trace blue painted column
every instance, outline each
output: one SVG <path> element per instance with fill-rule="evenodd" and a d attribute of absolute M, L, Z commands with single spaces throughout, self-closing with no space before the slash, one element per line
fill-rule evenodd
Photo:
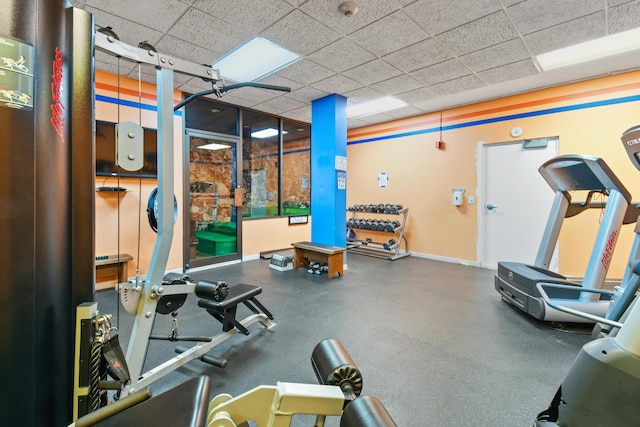
<path fill-rule="evenodd" d="M 312 215 L 311 242 L 342 247 L 346 247 L 346 172 L 342 166 L 346 163 L 347 118 L 346 112 L 347 98 L 336 94 L 312 101 L 311 158 L 311 209 Z"/>

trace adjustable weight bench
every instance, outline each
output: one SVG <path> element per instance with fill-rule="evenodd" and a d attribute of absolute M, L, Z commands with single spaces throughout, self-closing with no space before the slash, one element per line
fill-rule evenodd
<path fill-rule="evenodd" d="M 241 322 L 236 319 L 237 308 L 238 304 L 242 303 L 256 315 L 263 314 L 271 321 L 274 317 L 255 297 L 262 292 L 262 288 L 258 286 L 246 284 L 237 284 L 228 288 L 228 293 L 225 299 L 221 301 L 217 301 L 207 297 L 210 295 L 202 288 L 196 287 L 196 295 L 201 298 L 207 298 L 198 300 L 198 306 L 205 308 L 209 314 L 222 323 L 224 332 L 227 332 L 235 328 L 245 335 L 249 335 L 249 331 Z"/>

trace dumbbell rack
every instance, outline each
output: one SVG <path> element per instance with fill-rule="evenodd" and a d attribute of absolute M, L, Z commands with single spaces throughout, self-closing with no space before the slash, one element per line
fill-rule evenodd
<path fill-rule="evenodd" d="M 405 226 L 408 213 L 408 207 L 402 207 L 399 209 L 380 209 L 384 206 L 393 206 L 380 204 L 378 205 L 356 205 L 348 207 L 347 210 L 351 215 L 347 222 L 348 233 L 346 246 L 349 252 L 380 258 L 391 260 L 395 260 L 409 256 L 408 243 L 404 231 Z M 396 222 L 391 229 L 387 226 L 385 230 L 358 227 L 360 221 L 367 221 L 367 217 L 373 217 L 378 215 L 399 217 L 400 221 L 394 221 Z M 395 242 L 392 244 L 385 243 L 366 238 L 362 239 L 357 238 L 357 233 L 384 236 L 392 236 Z M 404 242 L 404 251 L 401 250 L 402 242 Z M 369 219 L 369 221 L 379 221 L 377 220 Z M 353 234 L 352 238 L 348 237 Z"/>

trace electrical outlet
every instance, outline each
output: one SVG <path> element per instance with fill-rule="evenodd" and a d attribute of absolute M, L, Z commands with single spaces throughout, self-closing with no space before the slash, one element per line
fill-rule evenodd
<path fill-rule="evenodd" d="M 468 195 L 468 203 L 470 204 L 474 204 L 475 202 L 475 196 L 470 195 L 469 197 Z"/>

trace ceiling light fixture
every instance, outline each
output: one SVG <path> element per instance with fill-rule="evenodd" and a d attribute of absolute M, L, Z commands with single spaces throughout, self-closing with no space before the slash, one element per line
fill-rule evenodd
<path fill-rule="evenodd" d="M 211 143 L 209 144 L 208 144 L 196 147 L 199 149 L 213 150 L 217 150 L 231 148 L 227 145 L 215 143 Z"/>
<path fill-rule="evenodd" d="M 222 77 L 237 82 L 247 82 L 259 80 L 277 71 L 290 65 L 299 59 L 299 55 L 263 38 L 255 37 L 226 55 L 212 65 L 213 69 L 217 69 Z"/>
<path fill-rule="evenodd" d="M 566 47 L 542 54 L 536 56 L 536 59 L 542 70 L 546 71 L 603 58 L 630 51 L 640 49 L 640 28 L 635 29 L 622 32 Z"/>
<path fill-rule="evenodd" d="M 407 105 L 404 101 L 391 97 L 385 97 L 357 104 L 353 104 L 347 107 L 347 117 L 362 117 L 374 114 L 392 110 L 403 107 Z"/>
<path fill-rule="evenodd" d="M 253 132 L 251 134 L 252 137 L 256 138 L 263 139 L 278 135 L 278 130 L 273 128 L 267 128 L 262 130 Z M 287 132 L 283 130 L 282 134 L 287 134 Z"/>

